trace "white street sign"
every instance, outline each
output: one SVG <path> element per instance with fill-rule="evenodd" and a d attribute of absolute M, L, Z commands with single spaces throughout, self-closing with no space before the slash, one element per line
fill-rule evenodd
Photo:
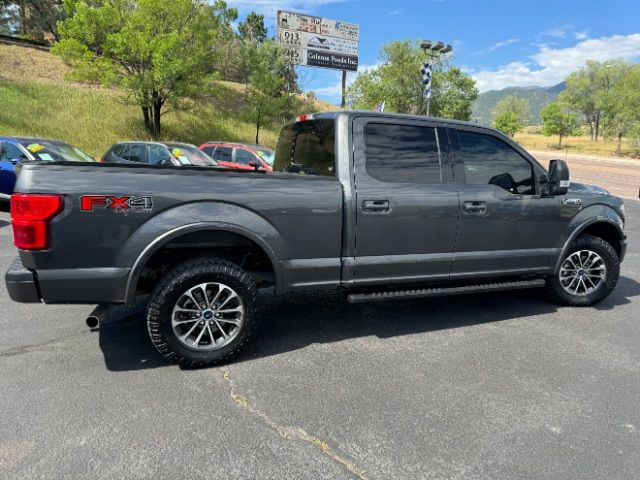
<path fill-rule="evenodd" d="M 277 39 L 280 44 L 285 46 L 294 64 L 312 66 L 342 70 L 356 71 L 358 64 L 358 49 L 359 25 L 279 10 L 277 18 Z"/>

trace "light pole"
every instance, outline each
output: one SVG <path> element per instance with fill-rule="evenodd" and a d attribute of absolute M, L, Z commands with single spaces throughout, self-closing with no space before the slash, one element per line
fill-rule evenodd
<path fill-rule="evenodd" d="M 420 46 L 427 57 L 427 61 L 423 64 L 422 69 L 423 81 L 425 85 L 426 115 L 429 116 L 430 112 L 431 88 L 432 68 L 432 60 L 437 59 L 446 54 L 452 52 L 453 49 L 451 45 L 440 41 L 424 40 Z"/>

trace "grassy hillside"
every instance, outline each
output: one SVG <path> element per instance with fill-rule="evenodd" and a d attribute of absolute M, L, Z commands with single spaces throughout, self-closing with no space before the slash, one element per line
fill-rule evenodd
<path fill-rule="evenodd" d="M 45 52 L 14 46 L 0 45 L 0 135 L 15 135 L 36 136 L 61 139 L 76 145 L 91 155 L 100 156 L 113 142 L 125 140 L 151 140 L 144 128 L 139 107 L 124 104 L 122 92 L 101 87 L 69 82 L 64 79 L 68 69 L 60 59 Z M 244 85 L 227 82 L 217 82 L 218 96 L 194 103 L 188 111 L 170 112 L 163 116 L 163 131 L 161 139 L 187 142 L 197 144 L 210 140 L 222 140 L 251 142 L 255 140 L 254 125 L 242 119 L 238 112 L 244 106 L 243 99 Z M 332 105 L 315 101 L 305 101 L 304 111 L 324 111 L 336 108 Z M 277 139 L 277 130 L 261 130 L 261 143 L 273 147 Z"/>
<path fill-rule="evenodd" d="M 530 120 L 530 124 L 537 125 L 541 123 L 540 112 L 544 106 L 556 100 L 559 94 L 565 87 L 564 82 L 548 88 L 536 87 L 510 87 L 500 90 L 493 90 L 480 94 L 473 107 L 472 119 L 483 125 L 490 125 L 492 121 L 492 112 L 498 102 L 509 95 L 526 99 L 529 103 L 531 116 Z"/>

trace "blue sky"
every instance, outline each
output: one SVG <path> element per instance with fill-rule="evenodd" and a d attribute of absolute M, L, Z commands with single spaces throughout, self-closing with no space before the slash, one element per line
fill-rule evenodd
<path fill-rule="evenodd" d="M 274 15 L 279 8 L 360 24 L 359 63 L 362 69 L 377 64 L 381 46 L 393 40 L 406 39 L 434 39 L 451 43 L 454 47 L 454 63 L 476 79 L 479 91 L 529 85 L 550 86 L 558 83 L 591 58 L 599 60 L 620 57 L 640 62 L 640 0 L 601 1 L 587 0 L 539 0 L 534 2 L 463 0 L 297 0 L 228 0 L 228 4 L 239 9 L 241 18 L 253 9 L 265 14 L 270 32 L 274 34 Z M 335 103 L 339 103 L 340 73 L 316 68 L 299 67 L 301 88 L 316 91 L 320 98 Z M 357 73 L 348 73 L 348 81 L 352 81 Z"/>

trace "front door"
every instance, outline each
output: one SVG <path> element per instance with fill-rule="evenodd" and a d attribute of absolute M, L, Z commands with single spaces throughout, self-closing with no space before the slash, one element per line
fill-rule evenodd
<path fill-rule="evenodd" d="M 388 119 L 377 117 L 362 117 L 354 120 L 353 132 L 354 154 L 354 184 L 356 188 L 356 235 L 353 271 L 355 285 L 415 283 L 449 278 L 459 213 L 458 195 L 453 181 L 446 130 L 429 121 Z"/>
<path fill-rule="evenodd" d="M 452 278 L 518 275 L 524 273 L 548 273 L 558 252 L 559 243 L 566 221 L 561 216 L 560 197 L 541 197 L 536 179 L 544 170 L 522 150 L 506 141 L 497 134 L 488 130 L 461 126 L 449 131 L 454 151 L 454 173 L 460 194 L 460 223 L 452 270 Z"/>

